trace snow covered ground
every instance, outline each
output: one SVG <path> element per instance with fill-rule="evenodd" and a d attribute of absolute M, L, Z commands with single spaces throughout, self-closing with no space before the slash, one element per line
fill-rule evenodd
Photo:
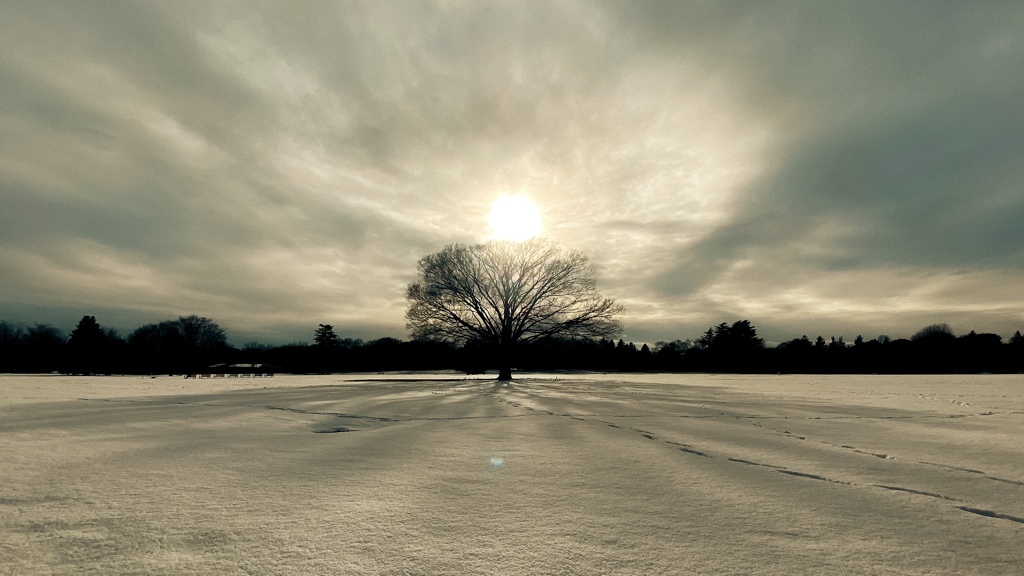
<path fill-rule="evenodd" d="M 411 375 L 284 376 L 268 379 L 184 380 L 180 378 L 0 376 L 0 574 L 502 574 L 1024 574 L 1024 376 L 926 376 L 526 375 L 504 387 L 490 379 Z"/>

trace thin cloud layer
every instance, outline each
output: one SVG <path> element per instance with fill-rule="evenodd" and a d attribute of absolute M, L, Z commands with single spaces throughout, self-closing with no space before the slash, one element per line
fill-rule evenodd
<path fill-rule="evenodd" d="M 490 204 L 502 194 L 527 194 L 543 211 L 545 233 L 592 256 L 602 291 L 626 304 L 626 337 L 650 341 L 693 336 L 712 324 L 749 317 L 770 340 L 807 333 L 907 335 L 932 321 L 1007 335 L 1024 325 L 1024 306 L 1014 292 L 1024 279 L 1024 141 L 1023 8 L 1012 4 L 750 4 L 435 3 L 20 4 L 0 7 L 0 317 L 29 321 L 67 313 L 65 324 L 102 310 L 101 322 L 124 328 L 192 312 L 214 317 L 234 335 L 270 340 L 309 339 L 313 327 L 328 321 L 353 336 L 405 335 L 403 292 L 420 257 L 451 242 L 483 241 Z"/>

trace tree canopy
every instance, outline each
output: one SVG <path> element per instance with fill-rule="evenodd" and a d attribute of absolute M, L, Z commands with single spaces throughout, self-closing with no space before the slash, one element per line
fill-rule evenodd
<path fill-rule="evenodd" d="M 190 372 L 200 371 L 215 358 L 223 353 L 228 347 L 225 331 L 210 318 L 190 315 L 173 320 L 139 327 L 129 335 L 128 342 L 143 358 L 144 362 L 163 371 L 171 370 L 175 367 L 183 367 Z"/>
<path fill-rule="evenodd" d="M 510 379 L 514 347 L 518 344 L 555 336 L 589 339 L 613 336 L 622 330 L 614 317 L 623 309 L 611 299 L 603 297 L 597 292 L 593 268 L 586 256 L 577 251 L 564 251 L 550 240 L 536 238 L 522 242 L 494 241 L 476 245 L 453 244 L 421 259 L 418 265 L 418 279 L 407 287 L 407 295 L 410 305 L 405 318 L 414 338 L 463 344 L 478 342 L 497 347 L 500 365 L 499 379 Z"/>

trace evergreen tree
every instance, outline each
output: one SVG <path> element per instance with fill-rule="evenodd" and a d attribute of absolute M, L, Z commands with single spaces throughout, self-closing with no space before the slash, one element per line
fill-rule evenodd
<path fill-rule="evenodd" d="M 99 367 L 106 364 L 105 352 L 107 352 L 107 336 L 101 328 L 94 316 L 85 315 L 79 322 L 76 327 L 71 333 L 67 344 L 68 364 L 66 369 L 67 373 L 92 375 L 100 371 Z"/>
<path fill-rule="evenodd" d="M 340 338 L 335 334 L 333 326 L 329 324 L 319 324 L 314 333 L 314 341 L 316 346 L 323 347 L 336 347 L 340 345 Z"/>
<path fill-rule="evenodd" d="M 831 349 L 845 349 L 847 346 L 843 336 L 841 336 L 837 339 L 835 336 L 831 337 L 831 341 L 828 346 Z"/>
<path fill-rule="evenodd" d="M 1008 353 L 1009 370 L 1016 372 L 1024 372 L 1024 338 L 1018 329 L 1010 339 L 1008 345 L 1009 355 Z"/>
<path fill-rule="evenodd" d="M 753 325 L 747 320 L 740 320 L 731 325 L 723 323 L 709 329 L 699 341 L 709 363 L 709 368 L 718 371 L 733 371 L 746 372 L 758 370 L 764 344 L 763 339 L 759 338 Z"/>

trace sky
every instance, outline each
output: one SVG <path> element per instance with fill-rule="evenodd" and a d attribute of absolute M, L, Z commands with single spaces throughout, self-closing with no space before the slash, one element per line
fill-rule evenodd
<path fill-rule="evenodd" d="M 539 207 L 543 235 L 590 257 L 601 293 L 623 304 L 624 339 L 639 342 L 695 338 L 713 324 L 749 319 L 770 343 L 806 335 L 907 337 L 930 323 L 1009 336 L 1024 323 L 1024 2 L 561 2 L 447 0 L 434 2 L 3 2 L 0 9 L 0 318 L 17 323 L 49 322 L 68 331 L 86 313 L 126 334 L 139 325 L 194 314 L 210 317 L 227 330 L 232 343 L 310 341 L 317 324 L 330 323 L 345 338 L 407 337 L 404 294 L 420 258 L 449 244 L 487 241 L 490 206 L 503 195 L 527 196 Z"/>

